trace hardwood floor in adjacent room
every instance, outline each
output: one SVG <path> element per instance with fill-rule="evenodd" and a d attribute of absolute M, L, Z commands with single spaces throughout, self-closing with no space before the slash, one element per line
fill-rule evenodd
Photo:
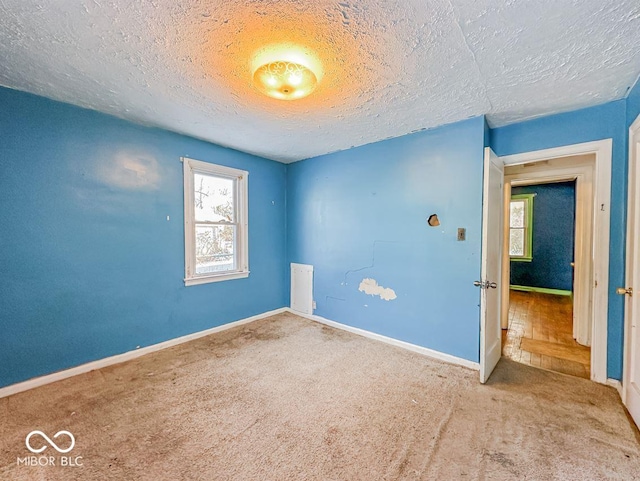
<path fill-rule="evenodd" d="M 503 356 L 521 363 L 588 379 L 590 378 L 590 348 L 580 345 L 572 337 L 572 302 L 571 297 L 511 290 L 510 295 L 509 322 L 508 330 L 503 330 Z"/>

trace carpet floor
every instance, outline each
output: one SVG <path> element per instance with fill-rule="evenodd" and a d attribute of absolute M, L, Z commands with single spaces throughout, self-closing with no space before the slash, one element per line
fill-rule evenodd
<path fill-rule="evenodd" d="M 120 364 L 0 399 L 0 480 L 209 480 L 258 481 L 313 480 L 567 480 L 640 479 L 640 446 L 637 429 L 630 421 L 614 389 L 584 380 L 533 368 L 503 359 L 487 385 L 478 384 L 478 373 L 284 313 Z M 54 457 L 55 466 L 26 466 L 17 460 L 30 455 L 24 443 L 28 433 L 37 429 L 51 437 L 62 429 L 74 433 L 75 447 L 67 454 L 58 454 L 51 445 L 38 456 Z M 78 461 L 83 466 L 59 466 L 62 455 Z M 30 439 L 33 448 L 49 445 L 39 434 Z M 54 440 L 61 448 L 69 446 L 70 440 L 63 434 Z"/>

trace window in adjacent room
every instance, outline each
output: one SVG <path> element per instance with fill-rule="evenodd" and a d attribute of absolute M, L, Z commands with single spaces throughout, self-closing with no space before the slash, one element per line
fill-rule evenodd
<path fill-rule="evenodd" d="M 533 209 L 533 202 L 534 194 L 518 194 L 511 197 L 510 205 L 509 226 L 509 253 L 511 260 L 520 261 L 532 261 Z"/>
<path fill-rule="evenodd" d="M 185 286 L 247 277 L 249 273 L 248 266 L 248 195 L 247 190 L 248 172 L 195 160 L 183 158 L 184 172 Z"/>

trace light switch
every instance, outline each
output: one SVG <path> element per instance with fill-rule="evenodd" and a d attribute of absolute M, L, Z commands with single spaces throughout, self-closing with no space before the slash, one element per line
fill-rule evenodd
<path fill-rule="evenodd" d="M 466 229 L 464 228 L 458 228 L 457 233 L 457 240 L 460 241 L 465 241 L 466 239 Z"/>

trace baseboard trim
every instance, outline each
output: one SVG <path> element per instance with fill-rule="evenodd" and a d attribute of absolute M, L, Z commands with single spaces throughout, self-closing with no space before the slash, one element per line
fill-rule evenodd
<path fill-rule="evenodd" d="M 479 363 L 471 361 L 451 355 L 382 335 L 327 319 L 317 315 L 301 313 L 286 307 L 288 312 L 313 321 L 332 327 L 346 331 L 368 338 L 379 341 L 414 352 L 441 361 L 478 371 L 480 368 Z"/>
<path fill-rule="evenodd" d="M 163 342 L 94 361 L 71 368 L 31 379 L 0 388 L 0 398 L 5 397 L 68 378 L 95 370 L 127 361 L 155 352 L 187 342 L 212 334 L 237 327 L 260 319 L 268 317 L 288 311 L 288 308 L 281 308 L 270 311 L 212 328 L 165 341 Z"/>
<path fill-rule="evenodd" d="M 621 398 L 622 398 L 623 393 L 622 389 L 623 389 L 622 383 L 618 380 L 616 379 L 608 378 L 606 382 L 606 385 L 613 387 L 617 390 Z"/>
<path fill-rule="evenodd" d="M 572 296 L 572 291 L 548 288 L 534 287 L 515 285 L 511 285 L 508 287 L 512 290 L 527 292 L 534 292 L 548 294 L 563 296 Z"/>
<path fill-rule="evenodd" d="M 479 363 L 474 362 L 434 350 L 340 323 L 315 315 L 304 314 L 285 307 L 263 313 L 202 331 L 197 332 L 131 351 L 101 359 L 60 371 L 38 377 L 0 388 L 0 398 L 2 398 L 82 374 L 102 368 L 121 363 L 140 357 L 212 334 L 230 329 L 268 317 L 285 312 L 289 312 L 304 318 L 326 325 L 411 351 L 437 360 L 475 370 L 479 370 Z M 621 392 L 621 386 L 618 380 L 608 379 L 607 384 L 611 385 Z"/>

